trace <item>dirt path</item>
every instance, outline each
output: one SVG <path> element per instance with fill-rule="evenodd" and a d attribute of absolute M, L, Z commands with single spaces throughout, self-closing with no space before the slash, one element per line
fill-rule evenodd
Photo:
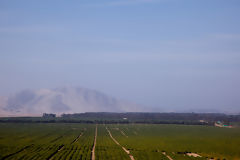
<path fill-rule="evenodd" d="M 95 160 L 95 150 L 97 137 L 97 126 L 96 124 L 95 135 L 94 142 L 92 150 L 92 153 L 91 160 Z"/>
<path fill-rule="evenodd" d="M 203 157 L 196 153 L 187 153 L 185 154 L 189 156 L 192 157 L 190 156 L 197 157 Z"/>
<path fill-rule="evenodd" d="M 124 133 L 125 132 L 121 130 L 121 132 L 120 130 L 121 134 L 127 138 L 129 137 Z"/>
<path fill-rule="evenodd" d="M 76 143 L 74 142 L 78 141 L 78 139 L 83 135 L 83 131 L 77 138 L 73 140 L 71 144 Z"/>
<path fill-rule="evenodd" d="M 162 152 L 162 154 L 166 156 L 169 160 L 173 160 L 170 156 L 165 153 L 167 152 Z"/>
<path fill-rule="evenodd" d="M 57 150 L 50 155 L 50 156 L 45 159 L 50 160 L 53 158 L 54 154 L 55 155 L 59 152 L 64 149 L 64 145 L 60 145 L 62 146 L 59 146 Z"/>
<path fill-rule="evenodd" d="M 131 155 L 129 150 L 128 150 L 124 147 L 120 145 L 118 141 L 113 137 L 111 133 L 106 126 L 106 130 L 108 131 L 109 135 L 114 142 L 121 147 L 122 147 L 122 148 L 129 156 L 131 160 L 135 160 L 133 156 Z"/>
<path fill-rule="evenodd" d="M 47 160 L 51 160 L 57 153 L 64 149 L 64 145 L 60 145 L 62 146 L 59 146 L 57 150 L 50 155 L 47 159 Z M 77 141 L 78 141 L 78 139 L 82 136 L 84 132 L 83 132 L 79 135 L 77 135 L 79 136 L 75 138 L 71 143 L 71 145 Z M 56 140 L 57 140 L 61 138 L 63 138 L 63 136 L 61 136 L 55 139 Z"/>

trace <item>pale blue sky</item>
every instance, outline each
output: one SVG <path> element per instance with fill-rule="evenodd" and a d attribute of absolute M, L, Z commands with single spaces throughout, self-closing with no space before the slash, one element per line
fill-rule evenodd
<path fill-rule="evenodd" d="M 56 0 L 0 0 L 0 95 L 8 94 L 26 88 L 52 88 L 62 86 L 79 86 L 96 89 L 121 99 L 125 99 L 152 107 L 159 111 L 213 110 L 220 111 L 240 111 L 240 0 L 100 0 L 74 0 L 70 1 Z"/>

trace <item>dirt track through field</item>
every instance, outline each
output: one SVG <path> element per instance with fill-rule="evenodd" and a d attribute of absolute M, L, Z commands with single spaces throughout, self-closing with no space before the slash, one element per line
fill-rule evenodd
<path fill-rule="evenodd" d="M 97 137 L 97 126 L 96 124 L 95 135 L 94 142 L 92 150 L 92 153 L 91 160 L 95 160 L 95 150 Z"/>
<path fill-rule="evenodd" d="M 131 160 L 135 160 L 133 156 L 131 155 L 129 150 L 126 149 L 126 148 L 119 144 L 119 142 L 113 137 L 111 133 L 106 126 L 106 130 L 108 131 L 109 135 L 114 142 L 121 147 L 122 147 L 122 148 L 129 156 Z"/>
<path fill-rule="evenodd" d="M 121 130 L 121 132 L 120 130 L 121 134 L 127 138 L 129 137 L 125 134 L 125 132 Z"/>
<path fill-rule="evenodd" d="M 45 159 L 50 160 L 53 158 L 54 154 L 55 155 L 63 149 L 64 149 L 64 145 L 60 145 L 62 146 L 59 146 L 57 150 L 50 155 L 50 156 Z"/>
<path fill-rule="evenodd" d="M 64 145 L 60 145 L 62 146 L 59 146 L 57 150 L 50 155 L 47 159 L 47 160 L 51 160 L 53 157 L 54 156 L 59 152 L 64 149 Z M 78 140 L 83 134 L 83 132 L 71 142 L 71 145 L 77 141 L 78 141 Z M 61 137 L 56 138 L 54 141 L 58 140 L 59 139 L 63 138 L 63 136 L 59 136 Z"/>
<path fill-rule="evenodd" d="M 78 141 L 78 139 L 83 135 L 83 131 L 76 139 L 75 138 L 73 142 L 72 140 L 72 143 L 70 144 L 72 144 Z"/>
<path fill-rule="evenodd" d="M 167 152 L 162 152 L 162 154 L 166 156 L 169 160 L 173 160 L 170 156 L 165 153 Z"/>

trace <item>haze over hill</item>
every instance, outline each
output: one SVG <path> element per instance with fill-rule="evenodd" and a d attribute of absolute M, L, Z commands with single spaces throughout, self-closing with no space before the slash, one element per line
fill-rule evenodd
<path fill-rule="evenodd" d="M 137 109 L 129 105 L 122 105 L 123 101 L 112 102 L 111 98 L 100 100 L 95 97 L 93 91 L 90 99 L 79 98 L 84 96 L 73 90 L 66 92 L 46 89 L 36 90 L 41 88 L 55 88 L 59 86 L 81 86 L 98 90 L 117 98 L 126 100 L 146 106 L 144 109 L 149 112 L 207 112 L 240 113 L 240 23 L 239 19 L 240 11 L 240 0 L 234 0 L 138 0 L 95 0 L 87 1 L 83 0 L 73 1 L 42 0 L 38 1 L 30 0 L 0 0 L 0 96 L 9 95 L 28 88 L 36 91 L 28 90 L 13 96 L 2 98 L 1 102 L 2 110 L 0 114 L 7 112 L 20 113 L 36 113 L 57 111 L 62 112 L 108 111 L 143 111 L 141 106 Z"/>
<path fill-rule="evenodd" d="M 143 111 L 143 107 L 130 102 L 125 101 L 116 99 L 98 91 L 84 88 L 70 87 L 65 87 L 61 88 L 50 89 L 28 90 L 24 90 L 17 93 L 11 96 L 7 97 L 0 97 L 0 104 L 1 108 L 0 112 L 0 116 L 8 116 L 15 115 L 13 116 L 36 115 L 40 115 L 43 113 L 48 112 L 60 114 L 63 113 L 70 113 L 93 112 L 120 112 L 139 111 Z"/>

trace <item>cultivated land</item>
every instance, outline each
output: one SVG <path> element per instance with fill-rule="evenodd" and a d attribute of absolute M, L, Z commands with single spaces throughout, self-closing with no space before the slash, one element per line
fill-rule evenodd
<path fill-rule="evenodd" d="M 90 160 L 94 158 L 96 160 L 103 160 L 107 159 L 114 160 L 159 160 L 167 160 L 172 159 L 176 160 L 207 159 L 230 159 L 228 160 L 240 159 L 240 128 L 222 128 L 213 126 L 161 124 L 97 124 L 61 123 L 0 123 L 0 159 L 10 159 L 14 160 L 19 159 L 45 159 L 49 160 L 60 159 L 79 159 Z"/>

